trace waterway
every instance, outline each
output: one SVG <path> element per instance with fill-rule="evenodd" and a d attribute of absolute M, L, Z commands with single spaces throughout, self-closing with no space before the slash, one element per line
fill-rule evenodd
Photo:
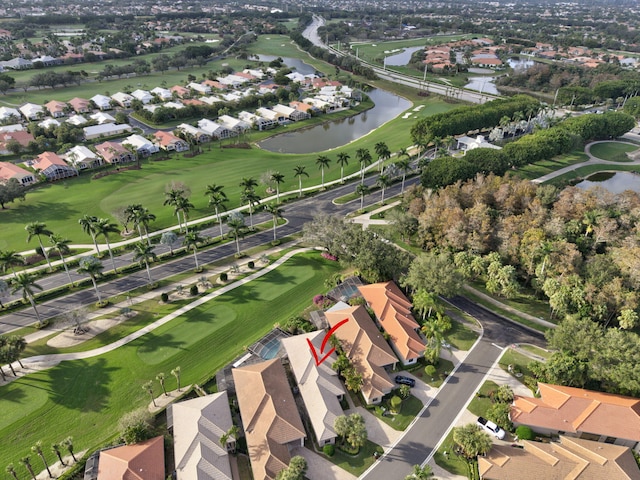
<path fill-rule="evenodd" d="M 469 77 L 469 83 L 464 86 L 465 89 L 473 90 L 489 94 L 499 95 L 499 92 L 494 82 L 497 76 L 488 76 L 475 76 Z M 508 59 L 508 63 L 511 68 L 515 70 L 519 70 L 526 69 L 534 65 L 535 61 L 526 59 Z"/>
<path fill-rule="evenodd" d="M 632 172 L 599 172 L 589 176 L 584 180 L 576 184 L 576 186 L 585 189 L 591 188 L 597 186 L 604 188 L 614 194 L 621 193 L 626 190 L 631 190 L 640 193 L 640 175 Z"/>
<path fill-rule="evenodd" d="M 257 55 L 259 61 L 266 62 L 270 62 L 278 58 L 282 58 L 283 62 L 290 68 L 303 75 L 307 75 L 316 73 L 315 68 L 299 59 L 295 58 L 287 57 L 278 57 L 271 55 Z"/>
<path fill-rule="evenodd" d="M 417 47 L 410 47 L 405 49 L 402 52 L 387 56 L 385 63 L 388 66 L 405 66 L 410 62 L 412 54 L 417 51 L 426 48 L 423 46 L 419 46 Z"/>
<path fill-rule="evenodd" d="M 274 136 L 259 143 L 260 148 L 274 152 L 285 153 L 313 153 L 343 146 L 366 135 L 411 107 L 412 103 L 401 97 L 381 89 L 375 89 L 366 93 L 375 104 L 373 108 L 355 115 L 349 118 L 331 121 L 305 129 Z"/>

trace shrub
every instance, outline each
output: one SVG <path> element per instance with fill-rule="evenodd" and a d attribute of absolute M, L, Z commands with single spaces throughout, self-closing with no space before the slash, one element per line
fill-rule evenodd
<path fill-rule="evenodd" d="M 536 436 L 532 429 L 530 427 L 523 425 L 521 425 L 516 428 L 515 433 L 518 438 L 522 440 L 534 440 Z"/>
<path fill-rule="evenodd" d="M 429 377 L 433 377 L 436 373 L 436 367 L 432 365 L 427 365 L 424 370 L 426 375 Z"/>
<path fill-rule="evenodd" d="M 398 396 L 394 395 L 390 400 L 390 404 L 392 411 L 397 412 L 399 411 L 402 401 L 402 399 Z"/>
<path fill-rule="evenodd" d="M 228 279 L 228 274 L 226 272 L 222 272 L 224 273 L 221 273 L 219 278 L 221 282 L 226 282 Z"/>
<path fill-rule="evenodd" d="M 363 297 L 359 296 L 358 297 L 354 297 L 349 300 L 349 305 L 354 306 L 365 305 L 366 303 L 365 299 Z"/>
<path fill-rule="evenodd" d="M 332 261 L 336 261 L 338 260 L 336 256 L 329 254 L 331 253 L 326 252 L 322 252 L 321 255 L 324 258 Z"/>
<path fill-rule="evenodd" d="M 169 297 L 168 293 L 164 292 L 163 292 L 160 297 L 162 302 L 165 303 L 167 303 L 169 299 Z"/>
<path fill-rule="evenodd" d="M 328 445 L 324 445 L 323 450 L 324 454 L 328 456 L 328 457 L 332 457 L 335 453 L 335 446 L 332 444 L 326 444 Z"/>
<path fill-rule="evenodd" d="M 149 439 L 153 435 L 152 424 L 153 415 L 145 408 L 140 408 L 124 415 L 119 422 L 119 430 L 121 437 L 127 445 L 134 444 Z"/>
<path fill-rule="evenodd" d="M 195 296 L 199 293 L 197 285 L 192 285 L 190 288 L 189 293 L 190 291 L 190 295 Z"/>
<path fill-rule="evenodd" d="M 317 306 L 321 306 L 324 302 L 325 298 L 324 295 L 320 294 L 313 296 L 313 303 Z"/>
<path fill-rule="evenodd" d="M 109 300 L 103 300 L 96 302 L 96 304 L 95 304 L 97 308 L 103 308 L 109 305 Z"/>
<path fill-rule="evenodd" d="M 248 268 L 251 269 L 255 268 L 255 265 L 253 261 L 249 261 L 247 264 Z"/>

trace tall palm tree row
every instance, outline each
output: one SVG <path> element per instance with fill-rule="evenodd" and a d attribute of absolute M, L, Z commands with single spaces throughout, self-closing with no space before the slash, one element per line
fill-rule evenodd
<path fill-rule="evenodd" d="M 236 211 L 231 213 L 227 218 L 227 225 L 230 230 L 229 235 L 232 235 L 235 239 L 237 250 L 237 255 L 241 255 L 240 254 L 239 238 L 244 235 L 245 224 L 243 215 L 239 212 Z"/>
<path fill-rule="evenodd" d="M 377 157 L 378 155 L 379 171 L 382 172 L 383 168 L 384 160 L 391 158 L 391 153 L 388 147 L 385 142 L 377 142 L 374 147 Z"/>
<path fill-rule="evenodd" d="M 97 285 L 97 278 L 102 276 L 102 271 L 104 267 L 101 261 L 97 258 L 93 256 L 89 256 L 79 259 L 79 267 L 77 270 L 78 273 L 83 274 L 87 274 L 91 279 L 98 298 L 98 302 L 102 301 L 100 292 Z"/>
<path fill-rule="evenodd" d="M 36 306 L 34 289 L 43 290 L 43 287 L 36 283 L 36 275 L 25 272 L 16 275 L 11 280 L 10 284 L 12 288 L 12 294 L 22 291 L 22 298 L 29 301 L 36 315 L 38 323 L 42 323 Z"/>
<path fill-rule="evenodd" d="M 111 261 L 113 267 L 114 273 L 117 273 L 117 269 L 112 251 L 109 240 L 109 234 L 114 233 L 119 233 L 119 229 L 117 224 L 112 222 L 107 218 L 100 218 L 95 221 L 94 228 L 97 236 L 103 236 L 105 240 Z"/>
<path fill-rule="evenodd" d="M 184 190 L 180 189 L 173 188 L 165 193 L 165 199 L 162 205 L 166 205 L 174 207 L 174 212 L 176 216 L 178 221 L 179 231 L 182 231 L 182 223 L 180 215 L 181 209 L 177 207 L 180 201 L 180 199 L 185 198 L 185 194 Z"/>
<path fill-rule="evenodd" d="M 361 184 L 365 183 L 364 182 L 364 175 L 366 166 L 370 165 L 372 161 L 371 155 L 368 149 L 364 148 L 359 148 L 356 152 L 356 157 L 361 165 Z"/>
<path fill-rule="evenodd" d="M 265 210 L 272 215 L 273 223 L 273 239 L 274 243 L 277 240 L 276 231 L 278 224 L 278 219 L 282 218 L 284 210 L 280 209 L 277 204 L 270 204 L 266 205 Z"/>
<path fill-rule="evenodd" d="M 328 167 L 331 162 L 331 161 L 328 157 L 323 155 L 324 156 L 319 156 L 316 160 L 316 165 L 318 165 L 321 171 L 321 188 L 324 189 L 324 174 L 325 168 L 329 168 Z"/>
<path fill-rule="evenodd" d="M 203 242 L 204 240 L 197 232 L 193 231 L 188 233 L 184 237 L 183 244 L 186 248 L 186 250 L 193 250 L 194 257 L 195 263 L 195 268 L 198 270 L 199 266 L 197 254 L 197 244 Z"/>
<path fill-rule="evenodd" d="M 67 239 L 60 235 L 53 234 L 49 236 L 49 239 L 53 249 L 57 250 L 68 278 L 70 284 L 73 286 L 73 283 L 64 255 L 70 253 L 70 249 L 69 245 L 71 240 Z"/>
<path fill-rule="evenodd" d="M 141 240 L 143 239 L 143 230 L 149 245 L 150 241 L 148 230 L 149 223 L 156 220 L 156 216 L 140 204 L 132 204 L 125 207 L 126 223 L 132 222 L 137 230 Z"/>
<path fill-rule="evenodd" d="M 344 167 L 348 165 L 350 157 L 347 153 L 343 152 L 341 152 L 337 154 L 337 158 L 336 162 L 341 168 L 341 183 L 344 183 Z"/>
<path fill-rule="evenodd" d="M 46 224 L 42 222 L 31 222 L 25 226 L 25 230 L 26 230 L 28 234 L 27 241 L 28 244 L 34 236 L 37 237 L 40 248 L 50 270 L 52 269 L 52 267 L 46 250 L 43 245 L 41 236 L 43 235 L 47 237 L 53 233 L 46 228 Z"/>
<path fill-rule="evenodd" d="M 362 183 L 356 186 L 356 194 L 360 196 L 360 210 L 364 210 L 363 209 L 364 196 L 365 196 L 369 193 L 370 189 L 369 188 L 366 184 Z"/>
<path fill-rule="evenodd" d="M 247 178 L 243 178 L 239 185 L 243 190 L 241 196 L 241 203 L 247 203 L 249 207 L 250 219 L 250 229 L 253 230 L 253 222 L 252 218 L 253 212 L 253 207 L 260 204 L 260 199 L 259 195 L 255 192 L 255 188 L 258 184 L 254 178 L 251 177 Z"/>
<path fill-rule="evenodd" d="M 152 261 L 157 261 L 157 256 L 154 251 L 152 246 L 149 245 L 142 242 L 140 242 L 134 245 L 134 261 L 138 262 L 140 266 L 145 265 L 149 281 L 149 284 L 153 283 L 149 263 Z"/>
<path fill-rule="evenodd" d="M 385 189 L 391 185 L 391 180 L 388 175 L 382 174 L 381 173 L 376 181 L 376 185 L 380 187 L 381 191 L 381 200 L 380 204 L 383 205 L 384 203 Z"/>
<path fill-rule="evenodd" d="M 81 226 L 84 232 L 92 237 L 93 242 L 98 256 L 100 253 L 96 238 L 97 238 L 97 233 L 95 227 L 96 222 L 98 220 L 96 216 L 86 214 L 77 221 Z"/>
<path fill-rule="evenodd" d="M 21 266 L 25 265 L 25 260 L 23 256 L 18 253 L 14 251 L 7 250 L 5 251 L 0 251 L 0 267 L 4 275 L 9 267 L 16 278 L 17 274 L 14 267 L 17 266 Z"/>
<path fill-rule="evenodd" d="M 270 179 L 272 181 L 276 184 L 276 203 L 279 204 L 280 202 L 280 184 L 285 182 L 284 181 L 284 177 L 285 178 L 284 174 L 281 173 L 276 171 L 271 174 Z"/>

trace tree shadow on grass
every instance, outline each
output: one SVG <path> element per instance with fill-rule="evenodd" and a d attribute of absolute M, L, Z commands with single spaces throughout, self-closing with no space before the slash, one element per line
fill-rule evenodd
<path fill-rule="evenodd" d="M 245 284 L 239 288 L 237 288 L 227 294 L 220 296 L 217 300 L 222 303 L 243 304 L 254 301 L 258 298 L 259 294 L 259 290 L 253 286 L 249 284 Z"/>
<path fill-rule="evenodd" d="M 26 394 L 25 389 L 30 387 L 35 388 L 42 388 L 27 383 L 23 383 L 16 379 L 12 384 L 14 385 L 13 388 L 6 386 L 2 387 L 2 392 L 0 396 L 0 401 L 4 402 L 5 401 L 16 403 L 23 403 L 27 398 Z"/>
<path fill-rule="evenodd" d="M 57 221 L 64 218 L 73 218 L 80 215 L 80 211 L 70 208 L 66 203 L 56 203 L 40 201 L 32 205 L 28 204 L 15 203 L 10 205 L 12 212 L 11 219 L 12 223 L 18 223 L 16 224 L 27 223 L 33 221 L 34 214 L 37 212 L 39 220 L 44 222 Z"/>
<path fill-rule="evenodd" d="M 183 346 L 185 342 L 175 340 L 173 335 L 167 333 L 160 335 L 154 335 L 152 331 L 144 336 L 144 341 L 141 341 L 138 346 L 138 353 L 146 354 L 154 352 L 160 348 L 165 349 L 175 349 L 186 350 Z"/>
<path fill-rule="evenodd" d="M 100 358 L 90 361 L 84 360 L 64 361 L 49 371 L 50 385 L 51 392 L 50 397 L 52 401 L 69 409 L 83 411 L 103 411 L 107 406 L 110 393 L 110 387 L 112 376 L 118 368 L 108 365 L 104 358 Z"/>
<path fill-rule="evenodd" d="M 269 273 L 268 278 L 268 282 L 272 284 L 282 285 L 291 284 L 296 284 L 296 277 L 293 275 L 285 275 L 280 271 L 276 269 Z"/>

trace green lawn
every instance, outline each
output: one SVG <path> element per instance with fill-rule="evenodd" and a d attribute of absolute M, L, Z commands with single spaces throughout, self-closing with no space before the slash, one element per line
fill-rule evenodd
<path fill-rule="evenodd" d="M 401 403 L 401 408 L 399 413 L 386 416 L 378 414 L 375 408 L 370 408 L 369 411 L 378 418 L 396 430 L 400 431 L 404 431 L 423 407 L 423 405 L 421 401 L 412 395 L 410 395 Z M 384 408 L 390 409 L 389 400 L 390 396 L 383 401 Z M 392 395 L 396 393 L 395 391 Z"/>
<path fill-rule="evenodd" d="M 434 455 L 434 459 L 437 465 L 452 473 L 465 477 L 467 477 L 469 471 L 467 462 L 463 458 L 458 456 L 454 452 L 453 431 L 451 431 L 442 443 Z"/>
<path fill-rule="evenodd" d="M 532 354 L 543 358 L 544 359 L 548 359 L 552 356 L 553 352 L 537 347 L 533 345 L 520 344 L 520 348 Z"/>
<path fill-rule="evenodd" d="M 477 395 L 472 400 L 467 408 L 471 413 L 477 416 L 486 416 L 486 412 L 490 409 L 493 404 L 489 396 L 490 393 L 498 389 L 499 385 L 492 381 L 486 381 L 480 388 Z"/>
<path fill-rule="evenodd" d="M 532 373 L 528 366 L 534 360 L 510 348 L 509 348 L 502 356 L 499 362 L 500 367 L 505 371 L 509 372 L 508 367 L 509 365 L 518 366 L 523 374 L 522 378 L 513 376 L 522 382 L 524 375 L 531 376 Z"/>
<path fill-rule="evenodd" d="M 110 353 L 89 359 L 64 362 L 53 368 L 24 377 L 0 389 L 0 403 L 3 413 L 0 423 L 0 433 L 7 444 L 13 448 L 0 451 L 0 464 L 17 463 L 18 459 L 28 453 L 31 446 L 39 439 L 46 445 L 72 434 L 77 450 L 97 447 L 115 437 L 118 420 L 124 413 L 148 404 L 149 398 L 140 386 L 161 371 L 168 375 L 167 388 L 175 388 L 174 379 L 167 373 L 176 366 L 181 366 L 183 384 L 202 383 L 256 340 L 270 330 L 274 324 L 302 311 L 316 294 L 324 291 L 324 281 L 338 272 L 337 263 L 324 260 L 316 252 L 296 256 L 274 271 L 201 306 L 156 331 Z M 47 458 L 53 462 L 54 456 L 46 449 Z M 161 390 L 156 382 L 156 393 Z"/>
<path fill-rule="evenodd" d="M 515 295 L 511 298 L 508 298 L 492 295 L 487 291 L 483 282 L 479 281 L 475 281 L 470 284 L 478 290 L 485 294 L 493 297 L 500 302 L 521 312 L 555 323 L 553 319 L 550 316 L 550 310 L 548 302 L 536 298 L 532 290 L 522 289 Z"/>
<path fill-rule="evenodd" d="M 452 328 L 446 333 L 445 339 L 453 346 L 458 349 L 463 351 L 470 350 L 473 345 L 478 338 L 478 334 L 460 322 L 456 321 L 452 321 Z"/>
<path fill-rule="evenodd" d="M 620 162 L 627 162 L 631 161 L 625 153 L 634 151 L 638 149 L 638 145 L 633 145 L 617 142 L 603 142 L 591 146 L 590 153 L 596 157 L 609 161 Z"/>
<path fill-rule="evenodd" d="M 334 464 L 357 477 L 370 467 L 375 461 L 374 454 L 377 450 L 380 454 L 382 450 L 380 446 L 368 440 L 366 443 L 359 451 L 358 455 L 350 455 L 337 448 L 335 450 L 335 454 L 331 457 L 323 456 Z"/>
<path fill-rule="evenodd" d="M 524 178 L 532 180 L 570 165 L 575 165 L 586 161 L 590 158 L 582 151 L 575 151 L 565 155 L 555 157 L 551 159 L 543 160 L 521 167 L 514 171 L 514 175 Z"/>
<path fill-rule="evenodd" d="M 452 371 L 454 367 L 453 363 L 447 359 L 440 358 L 436 369 L 436 373 L 431 377 L 428 378 L 424 370 L 426 364 L 422 360 L 416 367 L 405 369 L 429 385 L 435 388 L 439 388 L 442 384 L 444 380 Z"/>

